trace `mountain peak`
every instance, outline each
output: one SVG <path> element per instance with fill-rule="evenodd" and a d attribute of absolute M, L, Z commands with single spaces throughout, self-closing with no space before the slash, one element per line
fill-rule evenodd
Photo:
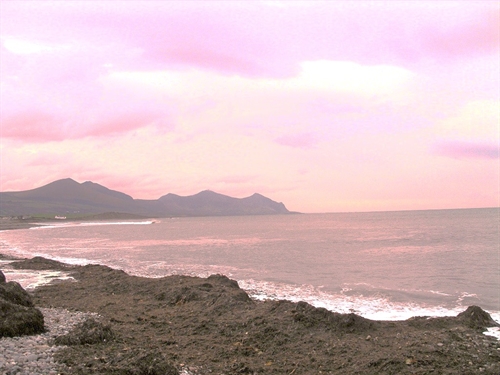
<path fill-rule="evenodd" d="M 71 178 L 63 178 L 65 179 L 60 179 L 52 182 L 45 185 L 43 186 L 56 185 L 79 185 L 81 184 Z"/>

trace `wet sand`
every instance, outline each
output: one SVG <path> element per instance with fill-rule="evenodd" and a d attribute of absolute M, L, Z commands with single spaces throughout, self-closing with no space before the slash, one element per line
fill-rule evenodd
<path fill-rule="evenodd" d="M 26 229 L 39 226 L 36 222 L 19 219 L 0 219 L 0 231 L 6 230 L 25 229 Z"/>
<path fill-rule="evenodd" d="M 195 374 L 493 374 L 500 375 L 500 341 L 482 334 L 485 326 L 493 324 L 479 307 L 471 308 L 457 317 L 437 318 L 416 317 L 405 321 L 372 321 L 353 314 L 338 314 L 300 302 L 252 300 L 235 282 L 220 274 L 205 278 L 172 276 L 156 279 L 129 276 L 125 272 L 98 265 L 71 266 L 38 258 L 10 264 L 17 268 L 62 270 L 70 272 L 76 281 L 61 281 L 52 285 L 42 286 L 33 291 L 35 306 L 63 308 L 73 311 L 92 312 L 98 313 L 114 332 L 114 339 L 101 343 L 70 346 L 58 352 L 56 359 L 65 365 L 67 374 L 153 374 L 168 373 Z"/>
<path fill-rule="evenodd" d="M 0 218 L 0 231 L 6 230 L 25 229 L 51 224 L 57 224 L 73 222 L 77 222 L 96 221 L 103 222 L 115 220 L 143 220 L 150 219 L 149 217 L 138 215 L 110 212 L 105 213 L 89 215 L 70 218 L 66 219 L 42 218 L 29 218 L 25 219 L 17 218 Z"/>

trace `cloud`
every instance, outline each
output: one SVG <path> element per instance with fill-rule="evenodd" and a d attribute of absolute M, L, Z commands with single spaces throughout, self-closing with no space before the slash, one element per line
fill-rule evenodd
<path fill-rule="evenodd" d="M 499 159 L 500 148 L 498 144 L 486 143 L 465 142 L 453 141 L 444 141 L 434 145 L 433 149 L 435 154 L 458 159 Z"/>
<path fill-rule="evenodd" d="M 171 128 L 169 121 L 163 118 L 159 114 L 144 112 L 145 113 L 131 111 L 130 113 L 125 113 L 114 116 L 104 117 L 93 123 L 89 124 L 85 127 L 80 128 L 81 133 L 75 134 L 75 137 L 83 137 L 87 136 L 98 137 L 105 137 L 130 132 L 130 131 L 150 126 L 156 127 L 163 130 L 166 130 Z"/>
<path fill-rule="evenodd" d="M 477 55 L 498 53 L 500 46 L 500 10 L 497 8 L 483 12 L 480 16 L 474 15 L 463 23 L 448 25 L 446 21 L 442 24 L 437 25 L 432 29 L 425 31 L 422 38 L 423 52 L 433 57 L 447 59 L 463 56 L 469 58 L 473 55 Z"/>
<path fill-rule="evenodd" d="M 44 43 L 40 43 L 35 41 L 26 41 L 26 40 L 4 37 L 2 41 L 3 46 L 9 51 L 15 54 L 25 55 L 26 54 L 31 54 L 49 51 L 52 51 L 58 47 L 49 45 Z"/>
<path fill-rule="evenodd" d="M 57 128 L 53 125 L 60 122 L 60 119 L 53 115 L 42 111 L 32 110 L 8 116 L 2 116 L 1 121 L 0 138 L 8 138 L 22 140 L 29 142 L 44 142 L 54 140 L 61 140 L 65 138 L 64 129 Z"/>
<path fill-rule="evenodd" d="M 275 139 L 275 142 L 281 145 L 296 148 L 301 148 L 305 149 L 314 147 L 318 141 L 315 135 L 311 133 L 305 133 L 301 134 L 285 135 Z"/>
<path fill-rule="evenodd" d="M 88 114 L 83 113 L 65 117 L 48 113 L 41 111 L 33 110 L 2 117 L 2 122 L 0 132 L 0 138 L 11 139 L 34 143 L 39 143 L 91 137 L 107 137 L 121 134 L 145 127 L 151 126 L 162 131 L 167 131 L 173 127 L 169 120 L 156 113 L 135 111 L 114 115 L 106 113 L 95 112 L 97 118 L 93 118 L 92 113 Z"/>
<path fill-rule="evenodd" d="M 102 50 L 103 63 L 124 64 L 130 69 L 200 69 L 252 77 L 283 78 L 297 75 L 300 62 L 322 60 L 351 61 L 368 65 L 398 65 L 430 60 L 467 58 L 471 55 L 495 53 L 498 49 L 498 6 L 489 2 L 441 2 L 399 2 L 390 6 L 376 2 L 315 2 L 310 6 L 298 6 L 270 7 L 264 3 L 252 2 L 130 2 L 120 2 L 119 8 L 112 2 L 78 2 L 60 3 L 46 2 L 2 4 L 2 24 L 4 32 L 11 36 L 8 42 L 10 49 L 20 52 L 50 52 L 51 46 L 64 45 L 75 41 L 86 49 L 92 46 Z M 118 58 L 129 54 L 129 59 Z"/>

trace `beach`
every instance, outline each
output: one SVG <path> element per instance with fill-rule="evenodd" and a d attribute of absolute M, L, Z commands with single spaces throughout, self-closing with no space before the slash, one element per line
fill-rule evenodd
<path fill-rule="evenodd" d="M 471 308 L 457 317 L 428 318 L 416 317 L 403 321 L 373 321 L 354 314 L 336 313 L 301 302 L 254 300 L 232 280 L 222 275 L 213 275 L 206 278 L 183 276 L 171 276 L 159 278 L 147 278 L 129 275 L 122 271 L 99 265 L 73 266 L 36 257 L 32 259 L 11 263 L 9 267 L 20 269 L 63 271 L 73 278 L 41 286 L 31 291 L 36 307 L 98 314 L 100 321 L 113 332 L 113 339 L 91 344 L 63 346 L 53 355 L 65 374 L 157 374 L 164 373 L 199 374 L 473 374 L 500 374 L 500 342 L 494 338 L 483 334 L 486 325 L 491 324 L 480 308 Z"/>
<path fill-rule="evenodd" d="M 37 227 L 39 224 L 32 220 L 25 220 L 17 218 L 4 218 L 0 219 L 0 231 L 6 230 L 25 229 L 31 228 L 33 227 Z"/>

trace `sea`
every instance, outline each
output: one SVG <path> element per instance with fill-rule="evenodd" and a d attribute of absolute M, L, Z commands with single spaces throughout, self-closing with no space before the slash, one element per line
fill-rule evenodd
<path fill-rule="evenodd" d="M 171 275 L 185 275 L 207 277 L 212 274 L 223 274 L 233 279 L 255 299 L 285 299 L 293 301 L 305 301 L 315 306 L 342 313 L 353 312 L 372 320 L 403 320 L 415 316 L 455 316 L 471 305 L 479 305 L 500 323 L 500 208 L 470 209 L 355 213 L 300 214 L 259 216 L 169 218 L 134 221 L 78 222 L 57 222 L 34 228 L 0 232 L 0 253 L 21 257 L 41 256 L 73 264 L 101 264 L 121 269 L 132 275 L 155 277 Z M 71 277 L 58 272 L 44 271 L 16 271 L 3 265 L 7 279 L 16 281 L 29 288 L 54 279 Z M 487 333 L 500 338 L 499 329 L 490 329 Z"/>

